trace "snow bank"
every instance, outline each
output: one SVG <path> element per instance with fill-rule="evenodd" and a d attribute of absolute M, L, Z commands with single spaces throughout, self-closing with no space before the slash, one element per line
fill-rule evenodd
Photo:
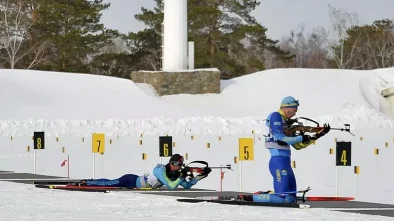
<path fill-rule="evenodd" d="M 285 96 L 291 95 L 299 99 L 301 104 L 297 116 L 307 117 L 337 126 L 341 126 L 345 123 L 351 123 L 352 129 L 393 127 L 392 119 L 387 115 L 391 105 L 380 94 L 382 89 L 394 85 L 394 68 L 368 71 L 321 69 L 276 69 L 259 72 L 229 80 L 221 80 L 221 94 L 188 95 L 184 94 L 158 97 L 153 87 L 145 84 L 136 84 L 129 80 L 104 76 L 21 70 L 0 70 L 0 127 L 2 135 L 30 135 L 35 130 L 45 130 L 51 135 L 87 135 L 98 130 L 117 135 L 137 134 L 192 133 L 212 134 L 225 133 L 265 132 L 265 118 L 270 112 L 278 109 L 281 99 Z"/>

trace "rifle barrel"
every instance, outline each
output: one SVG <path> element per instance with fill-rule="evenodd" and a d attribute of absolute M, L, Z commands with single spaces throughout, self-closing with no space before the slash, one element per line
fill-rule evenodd
<path fill-rule="evenodd" d="M 219 168 L 226 169 L 231 169 L 231 166 L 223 166 L 221 167 L 210 167 L 208 168 L 215 169 L 221 169 Z M 188 167 L 192 169 L 204 168 L 205 167 Z"/>
<path fill-rule="evenodd" d="M 351 135 L 356 136 L 354 134 L 350 132 L 350 128 L 329 128 L 332 130 L 337 130 L 349 132 Z"/>
<path fill-rule="evenodd" d="M 350 129 L 344 128 L 329 128 L 332 130 L 337 130 L 346 131 L 350 131 Z"/>

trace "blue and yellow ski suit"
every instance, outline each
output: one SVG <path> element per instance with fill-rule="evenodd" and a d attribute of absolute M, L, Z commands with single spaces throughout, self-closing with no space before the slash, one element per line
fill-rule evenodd
<path fill-rule="evenodd" d="M 140 176 L 135 174 L 126 174 L 116 179 L 104 179 L 106 178 L 98 179 L 93 179 L 87 180 L 87 186 L 103 186 L 114 187 L 137 188 L 159 188 L 165 186 L 170 190 L 175 190 L 179 185 L 186 189 L 189 189 L 202 179 L 206 177 L 206 175 L 199 175 L 192 178 L 191 180 L 187 181 L 182 177 L 171 177 L 167 176 L 166 169 L 167 171 L 166 165 L 161 164 L 157 164 L 154 168 L 152 174 L 148 173 Z"/>
<path fill-rule="evenodd" d="M 284 113 L 280 110 L 275 112 L 270 113 L 267 118 L 266 124 L 269 129 L 269 133 L 270 135 L 265 144 L 270 153 L 271 157 L 269 163 L 269 169 L 273 179 L 274 193 L 291 192 L 297 190 L 296 180 L 291 165 L 291 150 L 290 145 L 294 147 L 295 149 L 300 150 L 310 145 L 313 142 L 305 143 L 302 142 L 303 138 L 302 136 L 289 137 L 284 134 L 283 128 L 286 124 L 287 119 Z M 296 194 L 285 194 L 281 195 L 273 194 L 253 194 L 253 201 L 260 202 L 283 203 L 291 203 L 296 201 Z"/>

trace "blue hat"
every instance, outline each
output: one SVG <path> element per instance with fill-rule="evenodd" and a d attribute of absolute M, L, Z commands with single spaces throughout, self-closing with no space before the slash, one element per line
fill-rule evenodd
<path fill-rule="evenodd" d="M 283 99 L 281 103 L 281 106 L 280 107 L 298 108 L 299 104 L 299 101 L 295 99 L 295 98 L 291 96 L 288 96 L 284 98 Z"/>

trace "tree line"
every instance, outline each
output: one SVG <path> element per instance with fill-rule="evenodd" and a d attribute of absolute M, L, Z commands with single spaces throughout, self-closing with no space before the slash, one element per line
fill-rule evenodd
<path fill-rule="evenodd" d="M 394 66 L 394 25 L 392 20 L 388 19 L 375 20 L 372 24 L 358 25 L 357 15 L 329 6 L 329 15 L 332 22 L 332 29 L 316 28 L 307 34 L 302 25 L 279 40 L 270 38 L 266 35 L 267 29 L 250 14 L 261 3 L 255 0 L 232 1 L 188 0 L 188 41 L 195 41 L 195 68 L 207 68 L 216 67 L 221 71 L 222 79 L 232 78 L 263 70 L 277 68 L 322 68 L 367 70 Z M 161 48 L 162 42 L 163 0 L 155 0 L 156 4 L 153 10 L 141 8 L 141 13 L 135 15 L 135 19 L 145 24 L 145 29 L 134 33 L 123 34 L 115 30 L 106 28 L 100 21 L 103 12 L 111 6 L 99 0 L 0 0 L 0 68 L 41 70 L 106 75 L 128 78 L 132 70 L 160 70 L 162 53 Z"/>

